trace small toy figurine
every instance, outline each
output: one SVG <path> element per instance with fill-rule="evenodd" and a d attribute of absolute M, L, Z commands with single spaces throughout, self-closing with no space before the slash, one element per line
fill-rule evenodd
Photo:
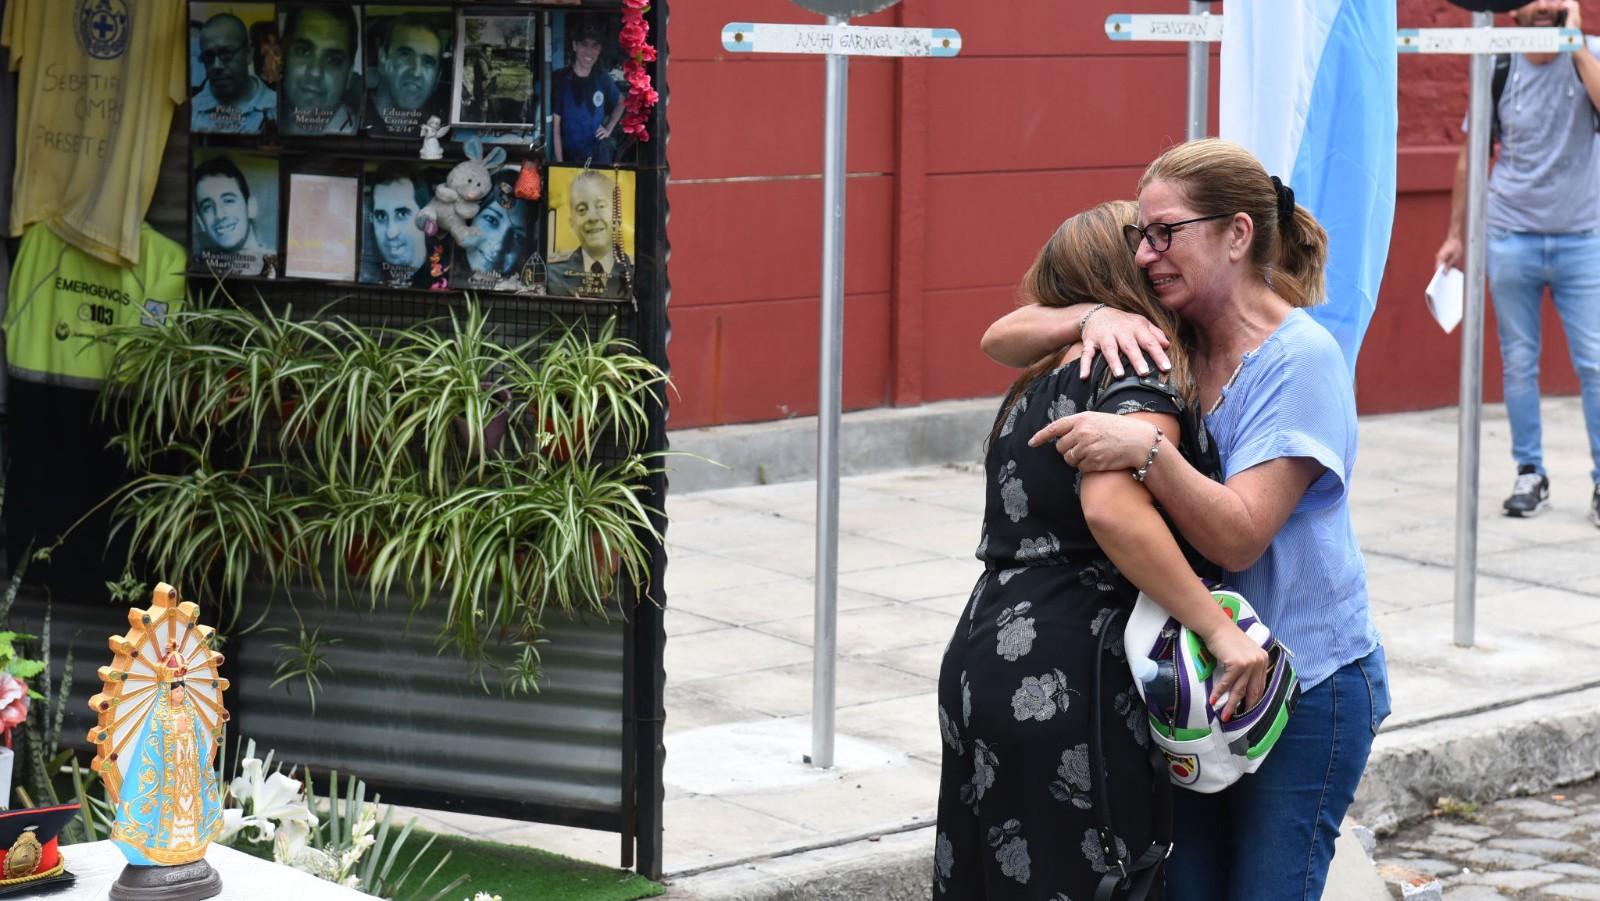
<path fill-rule="evenodd" d="M 439 116 L 431 116 L 420 128 L 420 132 L 423 142 L 420 152 L 420 158 L 424 160 L 436 161 L 442 159 L 444 154 L 440 140 L 450 131 L 450 125 L 442 125 Z"/>
<path fill-rule="evenodd" d="M 221 877 L 204 862 L 205 851 L 222 828 L 220 793 L 213 758 L 228 715 L 220 700 L 229 683 L 217 674 L 223 656 L 209 648 L 214 629 L 197 625 L 198 605 L 179 601 L 176 589 L 162 582 L 155 587 L 150 609 L 130 609 L 128 634 L 108 640 L 115 659 L 99 671 L 104 689 L 89 700 L 99 722 L 87 735 L 98 751 L 90 767 L 100 775 L 115 803 L 116 815 L 110 838 L 130 862 L 110 891 L 112 901 L 161 898 L 165 901 L 198 901 L 221 893 Z"/>
<path fill-rule="evenodd" d="M 481 202 L 487 197 L 493 185 L 490 172 L 505 160 L 505 149 L 497 146 L 485 157 L 478 138 L 467 139 L 464 145 L 468 158 L 454 167 L 446 178 L 446 182 L 435 189 L 435 197 L 413 218 L 416 226 L 430 236 L 435 235 L 441 227 L 448 231 L 458 245 L 464 249 L 474 247 L 484 239 L 482 233 L 469 224 L 479 211 Z"/>
<path fill-rule="evenodd" d="M 430 290 L 439 291 L 447 290 L 449 286 L 447 275 L 450 267 L 443 264 L 443 244 L 435 244 L 429 258 L 429 273 L 434 279 L 430 286 Z"/>

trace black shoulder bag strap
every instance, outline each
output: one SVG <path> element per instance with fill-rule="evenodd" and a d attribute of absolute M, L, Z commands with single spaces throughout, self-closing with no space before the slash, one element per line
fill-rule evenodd
<path fill-rule="evenodd" d="M 1501 139 L 1501 127 L 1499 111 L 1499 103 L 1507 84 L 1511 62 L 1510 54 L 1497 54 L 1494 58 L 1494 65 L 1491 88 L 1491 128 L 1490 132 L 1491 144 Z"/>
<path fill-rule="evenodd" d="M 1091 760 L 1091 780 L 1095 794 L 1094 805 L 1098 821 L 1097 832 L 1107 870 L 1096 889 L 1093 901 L 1113 901 L 1119 888 L 1128 890 L 1118 901 L 1145 901 L 1161 877 L 1162 866 L 1172 847 L 1173 789 L 1164 759 L 1153 739 L 1149 743 L 1147 759 L 1154 779 L 1154 834 L 1152 844 L 1138 858 L 1129 861 L 1125 847 L 1120 847 L 1111 820 L 1111 808 L 1102 733 L 1102 666 L 1104 661 L 1106 636 L 1113 631 L 1112 626 L 1125 612 L 1117 608 L 1102 626 L 1098 639 L 1094 666 L 1090 748 Z"/>

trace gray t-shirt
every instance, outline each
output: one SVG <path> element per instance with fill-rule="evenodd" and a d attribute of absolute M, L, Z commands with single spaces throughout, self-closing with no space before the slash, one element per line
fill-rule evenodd
<path fill-rule="evenodd" d="M 1589 97 L 1573 62 L 1565 53 L 1543 66 L 1530 63 L 1522 54 L 1512 54 L 1508 77 L 1498 106 L 1501 129 L 1500 153 L 1488 181 L 1487 223 L 1490 228 L 1521 232 L 1568 233 L 1600 228 L 1600 134 L 1596 133 Z M 1589 37 L 1587 51 L 1599 55 L 1600 39 Z"/>

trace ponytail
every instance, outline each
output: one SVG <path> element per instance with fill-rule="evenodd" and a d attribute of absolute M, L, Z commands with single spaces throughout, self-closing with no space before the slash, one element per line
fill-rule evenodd
<path fill-rule="evenodd" d="M 1328 249 L 1328 234 L 1310 212 L 1302 206 L 1296 205 L 1292 216 L 1280 225 L 1278 237 L 1278 261 L 1270 268 L 1272 289 L 1293 307 L 1309 307 L 1322 303 L 1326 298 L 1325 271 Z"/>

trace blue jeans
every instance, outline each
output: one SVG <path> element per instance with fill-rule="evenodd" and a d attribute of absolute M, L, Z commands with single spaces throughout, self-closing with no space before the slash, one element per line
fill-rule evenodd
<path fill-rule="evenodd" d="M 1275 748 L 1259 770 L 1218 794 L 1203 794 L 1175 788 L 1175 846 L 1167 867 L 1167 897 L 1173 901 L 1315 901 L 1321 897 L 1339 828 L 1363 773 L 1374 735 L 1391 710 L 1384 653 L 1381 647 L 1364 658 L 1343 667 L 1302 696 Z"/>
<path fill-rule="evenodd" d="M 1543 289 L 1549 287 L 1566 335 L 1571 362 L 1580 380 L 1583 407 L 1593 467 L 1590 478 L 1600 484 L 1600 230 L 1566 234 L 1547 234 L 1490 230 L 1487 251 L 1487 273 L 1497 321 L 1503 371 L 1504 396 L 1512 435 L 1512 454 L 1517 465 L 1532 465 L 1543 475 L 1539 374 L 1541 346 L 1541 309 Z"/>

